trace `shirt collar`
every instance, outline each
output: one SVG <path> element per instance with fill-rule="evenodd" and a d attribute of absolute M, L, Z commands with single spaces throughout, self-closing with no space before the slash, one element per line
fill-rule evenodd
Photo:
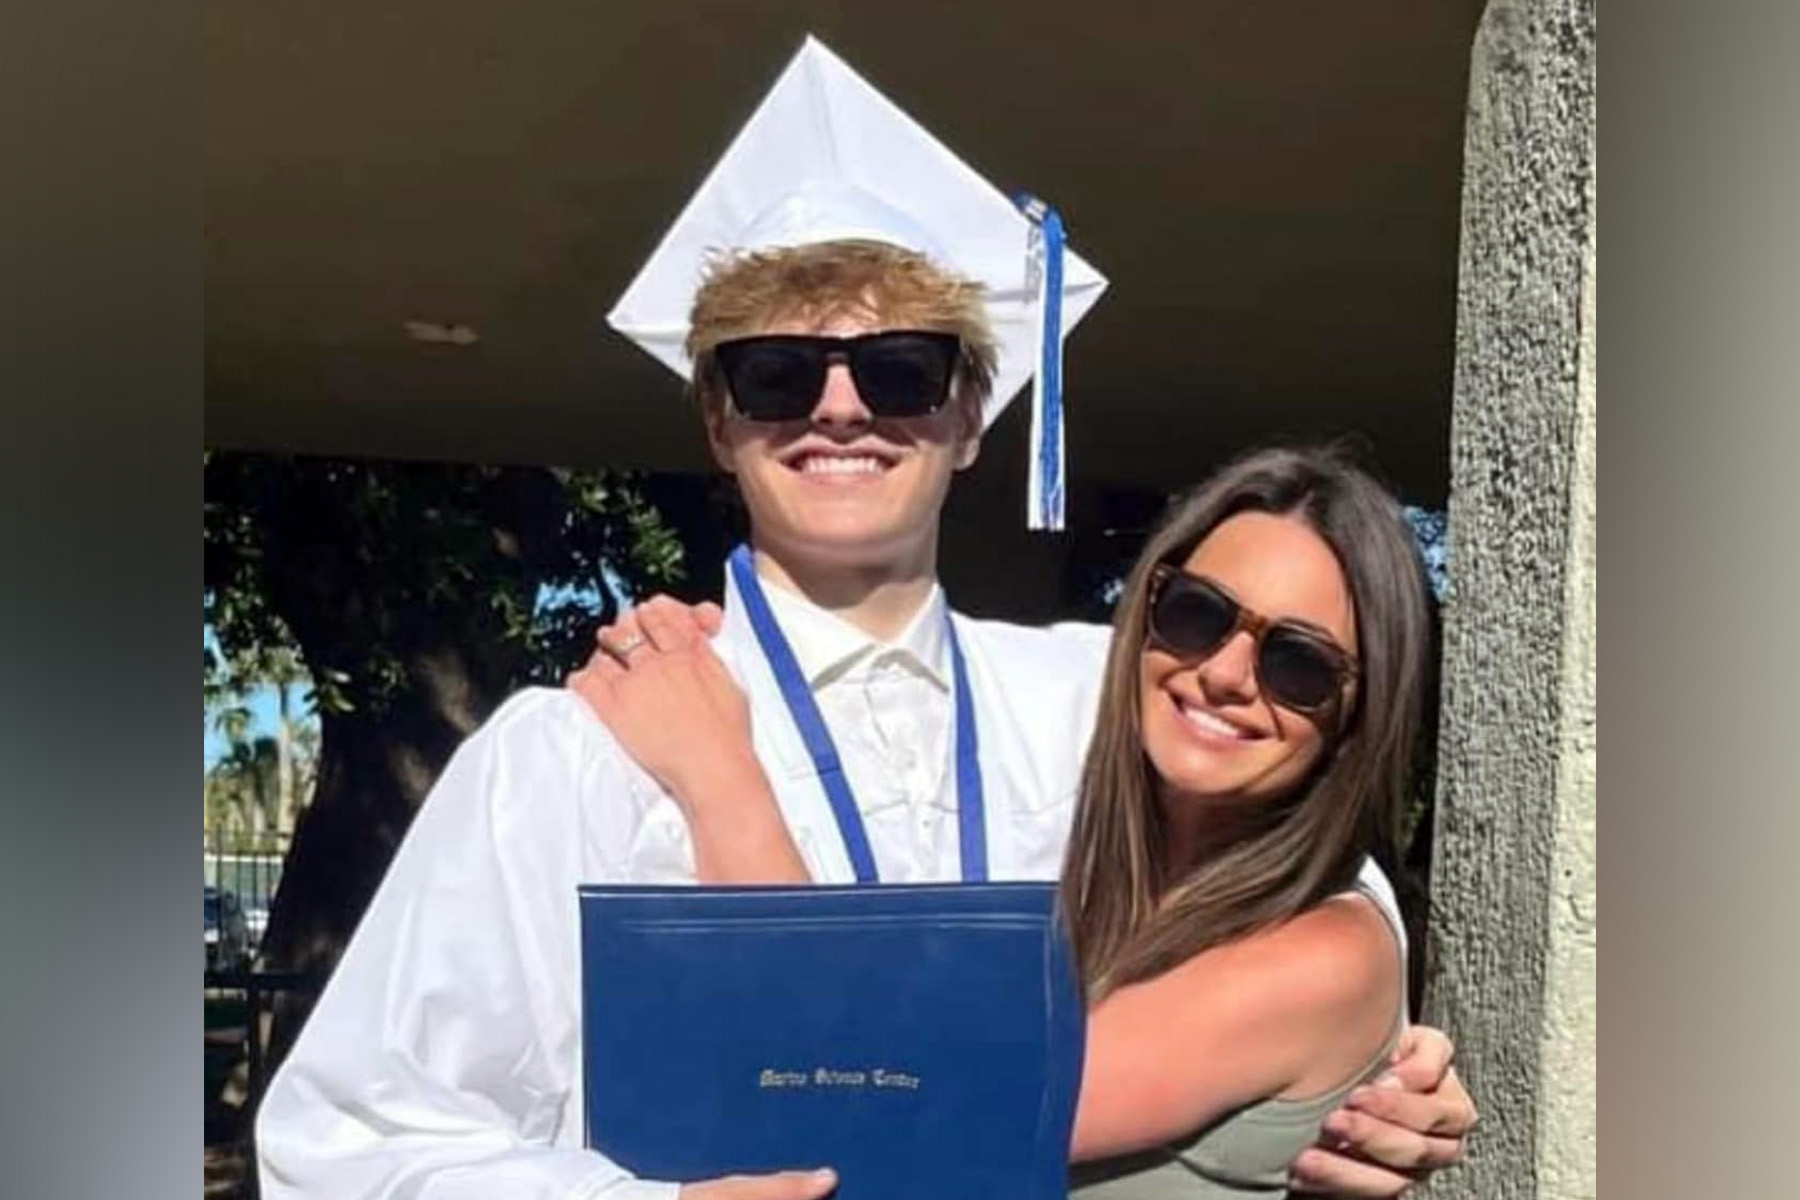
<path fill-rule="evenodd" d="M 940 689 L 948 690 L 949 666 L 945 627 L 947 605 L 941 587 L 935 581 L 927 598 L 902 631 L 890 641 L 879 641 L 841 618 L 776 583 L 763 578 L 763 590 L 811 688 L 817 691 L 886 655 L 921 674 Z"/>

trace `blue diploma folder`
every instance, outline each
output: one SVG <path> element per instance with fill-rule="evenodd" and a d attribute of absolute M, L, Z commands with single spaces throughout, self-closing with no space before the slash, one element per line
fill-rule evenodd
<path fill-rule="evenodd" d="M 1086 1014 L 1051 884 L 985 883 L 864 887 L 742 888 L 587 886 L 580 891 L 583 956 L 584 1093 L 588 1144 L 643 1178 L 683 1182 L 726 1174 L 830 1166 L 839 1172 L 839 1200 L 1062 1200 L 1067 1190 L 1067 1156 L 1082 1063 Z"/>

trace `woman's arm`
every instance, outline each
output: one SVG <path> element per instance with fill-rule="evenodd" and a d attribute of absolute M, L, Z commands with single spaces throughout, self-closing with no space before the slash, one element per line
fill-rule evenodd
<path fill-rule="evenodd" d="M 1397 1025 L 1403 974 L 1393 933 L 1372 904 L 1358 896 L 1333 900 L 1275 929 L 1200 954 L 1161 976 L 1114 991 L 1090 1013 L 1086 1061 L 1072 1150 L 1074 1160 L 1101 1158 L 1154 1147 L 1203 1127 L 1241 1106 L 1272 1097 L 1303 1098 L 1324 1093 L 1352 1077 L 1375 1057 Z"/>
<path fill-rule="evenodd" d="M 1090 1014 L 1086 1067 L 1072 1151 L 1076 1159 L 1098 1158 L 1157 1145 L 1203 1126 L 1236 1107 L 1273 1095 L 1326 1092 L 1373 1057 L 1396 1021 L 1402 974 L 1387 922 L 1364 901 L 1335 901 L 1265 934 L 1204 953 L 1163 976 L 1116 992 Z M 635 610 L 634 627 L 650 644 L 628 655 L 630 670 L 600 652 L 569 681 L 632 756 L 669 790 L 687 818 L 701 880 L 712 883 L 803 883 L 811 881 L 751 746 L 749 706 L 705 639 L 716 629 L 717 614 L 659 597 Z M 1383 1194 L 1337 1172 L 1318 1174 L 1326 1184 L 1358 1194 Z M 1378 1137 L 1350 1137 L 1383 1162 Z M 600 633 L 620 637 L 620 625 Z"/>

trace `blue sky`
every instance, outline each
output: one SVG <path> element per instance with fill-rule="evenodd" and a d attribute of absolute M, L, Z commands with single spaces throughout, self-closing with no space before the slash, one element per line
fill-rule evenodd
<path fill-rule="evenodd" d="M 275 690 L 271 687 L 259 688 L 247 698 L 252 717 L 251 737 L 274 734 L 277 728 L 278 706 Z M 209 770 L 229 748 L 229 743 L 213 728 L 210 714 L 206 717 L 203 741 L 203 767 Z M 298 723 L 311 723 L 313 719 L 310 714 L 310 689 L 295 688 L 290 693 L 290 703 Z"/>
<path fill-rule="evenodd" d="M 264 687 L 255 690 L 245 698 L 252 717 L 250 737 L 273 735 L 277 729 L 279 708 L 276 688 Z M 210 710 L 203 713 L 203 770 L 209 769 L 229 750 L 229 743 L 214 727 L 214 712 Z M 310 712 L 310 688 L 296 687 L 290 690 L 291 714 L 298 724 L 313 722 Z M 217 639 L 211 627 L 203 624 L 203 648 L 217 649 Z"/>

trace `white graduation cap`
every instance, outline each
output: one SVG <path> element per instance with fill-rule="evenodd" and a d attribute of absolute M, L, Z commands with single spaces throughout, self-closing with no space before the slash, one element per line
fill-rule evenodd
<path fill-rule="evenodd" d="M 1106 279 L 1064 245 L 1056 211 L 1030 197 L 1014 203 L 810 35 L 608 316 L 610 324 L 684 378 L 692 373 L 684 346 L 692 300 L 714 255 L 856 238 L 882 241 L 921 253 L 948 271 L 985 284 L 988 315 L 999 349 L 993 391 L 982 415 L 989 425 L 1035 374 L 1028 522 L 1032 528 L 1062 528 L 1061 341 L 1104 291 Z"/>

